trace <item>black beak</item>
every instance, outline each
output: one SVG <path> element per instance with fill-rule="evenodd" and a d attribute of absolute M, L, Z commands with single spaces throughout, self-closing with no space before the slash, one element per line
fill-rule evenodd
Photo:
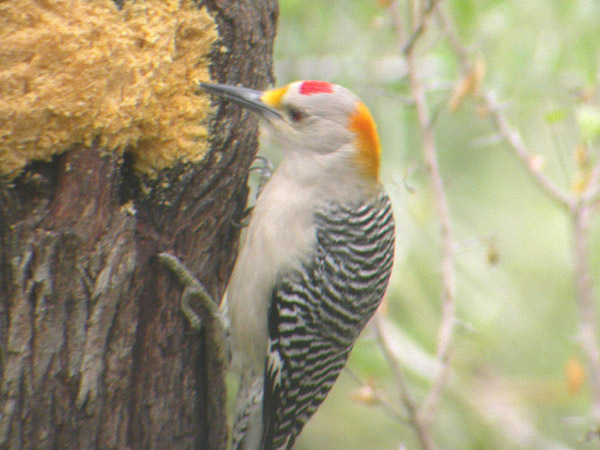
<path fill-rule="evenodd" d="M 257 113 L 266 119 L 282 119 L 281 115 L 278 111 L 262 101 L 263 92 L 247 88 L 220 84 L 214 84 L 198 82 L 198 87 L 204 91 L 219 96 L 239 105 L 249 110 Z"/>

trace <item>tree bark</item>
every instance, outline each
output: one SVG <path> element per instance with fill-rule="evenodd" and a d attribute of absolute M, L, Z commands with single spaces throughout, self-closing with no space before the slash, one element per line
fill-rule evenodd
<path fill-rule="evenodd" d="M 182 164 L 151 177 L 135 173 L 130 156 L 121 157 L 95 145 L 70 149 L 48 163 L 34 162 L 16 179 L 0 183 L 0 449 L 225 449 L 227 439 L 224 369 L 203 333 L 193 334 L 179 308 L 181 286 L 153 257 L 164 250 L 179 255 L 217 300 L 224 291 L 235 257 L 241 216 L 245 208 L 247 194 L 246 179 L 257 145 L 256 121 L 233 105 L 221 104 L 211 124 L 211 150 L 200 165 Z M 271 80 L 272 48 L 278 11 L 276 0 L 209 0 L 198 5 L 207 7 L 218 23 L 220 40 L 211 54 L 213 80 L 263 89 Z"/>

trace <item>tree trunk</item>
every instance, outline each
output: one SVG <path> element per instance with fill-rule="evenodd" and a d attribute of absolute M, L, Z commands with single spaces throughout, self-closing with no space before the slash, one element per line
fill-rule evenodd
<path fill-rule="evenodd" d="M 194 334 L 179 309 L 181 287 L 153 256 L 164 250 L 181 257 L 217 300 L 221 297 L 235 258 L 241 217 L 246 204 L 248 171 L 257 147 L 256 121 L 230 104 L 220 105 L 210 126 L 210 149 L 200 164 L 181 163 L 148 176 L 135 171 L 133 156 L 111 153 L 96 141 L 88 146 L 80 145 L 56 156 L 49 162 L 31 162 L 17 178 L 0 183 L 0 449 L 225 449 L 227 438 L 224 368 L 210 345 L 205 332 Z M 220 40 L 210 54 L 212 80 L 261 88 L 271 81 L 271 58 L 277 13 L 277 0 L 208 0 L 202 3 L 217 22 Z"/>

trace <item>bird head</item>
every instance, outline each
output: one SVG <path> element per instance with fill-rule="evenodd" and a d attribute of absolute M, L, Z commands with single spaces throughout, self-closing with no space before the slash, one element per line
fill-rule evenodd
<path fill-rule="evenodd" d="M 217 84 L 199 83 L 199 87 L 206 92 L 225 98 L 257 114 L 271 124 L 277 135 L 291 152 L 299 153 L 318 161 L 320 156 L 329 156 L 328 160 L 341 164 L 347 163 L 357 168 L 359 172 L 367 178 L 377 181 L 379 173 L 380 145 L 376 125 L 367 107 L 351 92 L 342 86 L 322 81 L 295 81 L 283 87 L 265 91 L 258 91 L 248 88 Z"/>

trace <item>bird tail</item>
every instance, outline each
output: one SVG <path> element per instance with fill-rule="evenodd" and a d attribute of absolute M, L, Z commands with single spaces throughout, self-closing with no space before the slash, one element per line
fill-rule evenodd
<path fill-rule="evenodd" d="M 259 448 L 262 435 L 262 412 L 263 390 L 263 377 L 254 375 L 242 374 L 240 385 L 236 398 L 234 422 L 232 430 L 232 450 L 260 450 Z"/>

